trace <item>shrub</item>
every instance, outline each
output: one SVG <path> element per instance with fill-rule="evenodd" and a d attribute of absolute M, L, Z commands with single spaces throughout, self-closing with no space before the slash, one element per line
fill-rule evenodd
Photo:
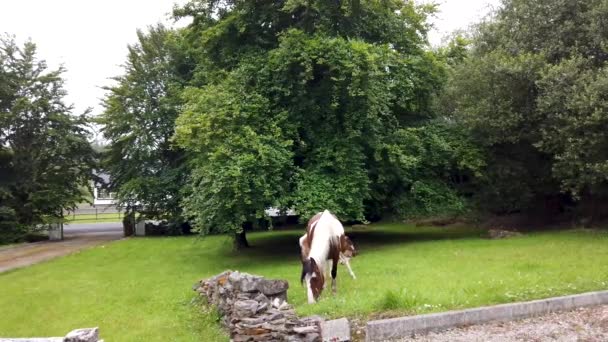
<path fill-rule="evenodd" d="M 28 231 L 21 225 L 17 222 L 16 218 L 16 214 L 14 210 L 5 206 L 0 206 L 0 244 L 6 244 L 18 242 L 22 241 Z"/>

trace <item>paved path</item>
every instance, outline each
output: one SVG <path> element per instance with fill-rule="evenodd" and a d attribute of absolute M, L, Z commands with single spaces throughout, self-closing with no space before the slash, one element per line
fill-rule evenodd
<path fill-rule="evenodd" d="M 55 242 L 48 241 L 33 243 L 15 245 L 0 249 L 0 273 L 13 269 L 27 266 L 54 258 L 72 253 L 79 250 L 106 242 L 122 238 L 122 226 L 120 222 L 114 223 L 94 223 L 72 224 L 64 226 L 64 240 Z"/>
<path fill-rule="evenodd" d="M 608 305 L 594 307 L 582 308 L 568 312 L 555 313 L 533 318 L 517 321 L 492 323 L 467 327 L 467 328 L 454 329 L 442 332 L 415 336 L 399 340 L 403 342 L 482 342 L 489 341 L 512 342 L 524 342 L 528 341 L 541 342 L 560 341 L 564 342 L 577 341 L 599 342 L 608 341 Z"/>

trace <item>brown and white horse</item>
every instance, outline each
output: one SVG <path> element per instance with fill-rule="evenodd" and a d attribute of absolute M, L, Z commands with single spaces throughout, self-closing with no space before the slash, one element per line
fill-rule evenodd
<path fill-rule="evenodd" d="M 350 259 L 357 255 L 356 249 L 353 243 L 348 236 L 344 234 L 340 237 L 339 256 L 339 263 L 346 266 L 350 275 L 354 279 L 356 279 L 356 276 L 352 270 L 350 263 Z M 303 262 L 309 253 L 310 247 L 306 242 L 308 234 L 312 227 L 320 217 L 322 213 L 318 213 L 310 219 L 307 225 L 307 233 L 300 238 L 301 258 Z"/>
<path fill-rule="evenodd" d="M 301 282 L 306 282 L 308 302 L 313 304 L 319 296 L 325 286 L 325 274 L 330 268 L 331 262 L 332 291 L 336 293 L 336 285 L 337 265 L 339 261 L 344 261 L 352 275 L 354 277 L 348 261 L 356 252 L 352 243 L 346 236 L 342 225 L 338 219 L 332 214 L 326 210 L 323 213 L 319 213 L 309 220 L 306 234 L 300 238 L 300 242 L 302 262 Z M 345 253 L 340 253 L 344 248 Z"/>

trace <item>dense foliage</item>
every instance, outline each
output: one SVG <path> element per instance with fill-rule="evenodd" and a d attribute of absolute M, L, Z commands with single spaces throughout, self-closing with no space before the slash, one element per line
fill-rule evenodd
<path fill-rule="evenodd" d="M 171 143 L 170 139 L 174 131 L 174 123 L 182 105 L 181 92 L 190 76 L 192 67 L 182 45 L 182 39 L 179 33 L 160 26 L 150 27 L 148 32 L 138 31 L 138 43 L 130 46 L 126 64 L 124 66 L 124 75 L 114 78 L 116 85 L 107 89 L 108 93 L 104 101 L 104 111 L 98 122 L 103 125 L 103 134 L 109 145 L 104 155 L 104 169 L 111 175 L 109 187 L 116 193 L 119 204 L 138 211 L 149 218 L 168 219 L 174 222 L 183 221 L 180 204 L 181 200 L 181 189 L 188 175 L 184 152 Z"/>
<path fill-rule="evenodd" d="M 504 0 L 501 7 L 492 18 L 481 24 L 473 35 L 470 54 L 466 60 L 454 68 L 447 94 L 454 117 L 470 126 L 472 135 L 487 151 L 488 168 L 479 188 L 479 197 L 487 208 L 499 212 L 546 209 L 552 216 L 569 201 L 581 200 L 582 207 L 592 206 L 590 215 L 594 216 L 604 211 L 598 204 L 606 201 L 608 193 L 608 75 L 606 64 L 608 60 L 608 7 L 605 1 Z"/>
<path fill-rule="evenodd" d="M 549 218 L 570 208 L 596 220 L 608 214 L 608 4 L 603 0 L 502 0 L 502 6 L 465 36 L 433 51 L 427 43 L 428 19 L 436 7 L 403 0 L 361 0 L 343 1 L 307 0 L 194 0 L 174 10 L 175 18 L 190 17 L 190 26 L 171 30 L 159 25 L 138 32 L 138 42 L 130 47 L 123 73 L 107 91 L 103 113 L 97 120 L 109 145 L 103 148 L 103 167 L 97 169 L 110 174 L 110 190 L 116 193 L 120 203 L 148 218 L 167 220 L 176 226 L 192 224 L 201 234 L 232 233 L 244 245 L 246 229 L 267 225 L 267 208 L 294 209 L 304 220 L 319 210 L 329 209 L 345 221 L 460 213 L 476 205 L 480 211 L 501 214 L 520 212 L 545 214 Z M 87 141 L 87 113 L 74 116 L 72 107 L 64 103 L 62 68 L 49 72 L 31 42 L 19 47 L 11 37 L 1 38 L 0 45 L 0 240 L 13 242 L 35 225 L 61 217 L 63 212 L 86 199 L 85 186 L 94 177 L 96 154 Z"/>
<path fill-rule="evenodd" d="M 474 148 L 454 125 L 434 123 L 436 116 L 432 106 L 445 78 L 445 60 L 426 49 L 427 16 L 434 8 L 396 0 L 339 2 L 315 1 L 195 1 L 176 11 L 177 15 L 193 17 L 193 24 L 185 31 L 198 61 L 192 88 L 185 93 L 186 107 L 177 121 L 175 142 L 192 154 L 193 168 L 185 209 L 202 232 L 223 231 L 242 232 L 244 222 L 255 222 L 265 217 L 264 210 L 271 206 L 295 210 L 305 218 L 323 209 L 331 210 L 344 220 L 362 220 L 390 215 L 419 214 L 447 210 L 460 211 L 465 206 L 456 186 L 480 168 L 481 162 Z"/>
<path fill-rule="evenodd" d="M 362 0 L 331 2 L 318 0 L 248 1 L 196 0 L 175 9 L 176 18 L 190 17 L 193 23 L 178 31 L 157 27 L 139 35 L 139 43 L 131 47 L 124 73 L 105 99 L 104 132 L 110 143 L 106 165 L 122 203 L 138 203 L 148 217 L 190 220 L 201 233 L 228 232 L 243 236 L 246 228 L 262 223 L 267 208 L 293 209 L 305 219 L 317 211 L 328 208 L 347 221 L 463 212 L 474 198 L 480 209 L 498 214 L 539 210 L 551 215 L 580 200 L 595 215 L 608 195 L 607 83 L 608 9 L 604 1 L 504 0 L 501 8 L 479 25 L 467 39 L 459 37 L 445 47 L 432 51 L 426 42 L 427 18 L 435 7 L 396 0 Z"/>
<path fill-rule="evenodd" d="M 95 164 L 95 155 L 87 139 L 87 119 L 85 115 L 74 115 L 72 107 L 64 103 L 63 98 L 65 93 L 61 76 L 63 69 L 48 71 L 44 61 L 36 58 L 36 46 L 30 42 L 25 43 L 23 47 L 18 46 L 12 37 L 5 36 L 0 41 L 0 216 L 3 228 L 21 231 L 52 218 L 61 218 L 64 210 L 73 208 L 85 199 L 87 194 L 82 192 L 82 187 L 89 184 Z"/>

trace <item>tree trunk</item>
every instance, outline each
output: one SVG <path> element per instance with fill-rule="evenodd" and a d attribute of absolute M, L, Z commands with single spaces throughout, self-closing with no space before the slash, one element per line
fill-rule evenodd
<path fill-rule="evenodd" d="M 239 250 L 250 247 L 246 237 L 246 233 L 244 229 L 243 231 L 239 233 L 235 233 L 234 240 L 235 249 Z"/>

